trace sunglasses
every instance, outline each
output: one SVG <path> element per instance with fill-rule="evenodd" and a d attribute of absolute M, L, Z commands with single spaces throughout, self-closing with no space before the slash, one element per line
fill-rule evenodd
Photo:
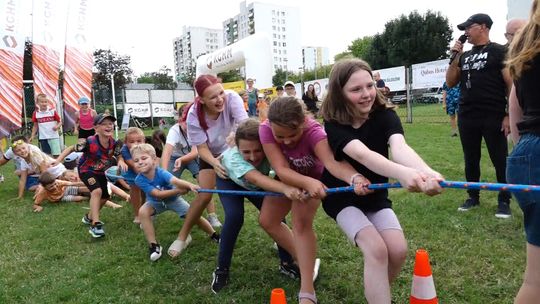
<path fill-rule="evenodd" d="M 14 148 L 18 147 L 17 146 L 26 143 L 22 140 L 20 139 L 16 141 L 13 143 L 12 143 L 11 147 Z"/>

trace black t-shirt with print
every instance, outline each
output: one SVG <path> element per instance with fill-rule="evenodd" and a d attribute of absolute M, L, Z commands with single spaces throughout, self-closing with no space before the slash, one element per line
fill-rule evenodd
<path fill-rule="evenodd" d="M 394 134 L 403 134 L 404 132 L 398 115 L 392 109 L 376 110 L 370 114 L 370 117 L 360 128 L 356 129 L 349 125 L 342 125 L 337 123 L 325 122 L 324 126 L 328 137 L 328 141 L 330 146 L 333 151 L 335 159 L 339 161 L 345 160 L 351 164 L 357 171 L 363 175 L 373 183 L 384 183 L 388 182 L 388 178 L 377 174 L 373 172 L 347 155 L 343 151 L 344 147 L 350 142 L 354 140 L 359 140 L 371 150 L 378 153 L 387 158 L 389 157 L 388 144 L 390 136 Z M 388 190 L 378 190 L 366 196 L 358 196 L 352 192 L 346 193 L 341 193 L 328 195 L 323 201 L 323 207 L 326 213 L 331 217 L 335 219 L 338 213 L 345 208 L 349 206 L 355 206 L 364 211 L 377 211 L 382 209 L 391 207 L 391 202 L 388 198 Z M 334 177 L 326 170 L 323 171 L 322 181 L 325 185 L 330 188 L 349 186 L 349 184 Z"/>
<path fill-rule="evenodd" d="M 464 116 L 473 117 L 489 115 L 504 116 L 506 112 L 506 85 L 502 73 L 505 57 L 507 50 L 505 46 L 491 42 L 486 45 L 474 46 L 471 50 L 464 52 L 460 59 L 459 65 L 461 69 L 460 81 L 461 95 L 459 106 L 459 114 Z M 470 82 L 470 89 L 466 86 Z"/>
<path fill-rule="evenodd" d="M 523 112 L 523 118 L 521 122 L 518 122 L 517 126 L 520 134 L 532 133 L 540 136 L 540 55 L 536 55 L 536 57 L 529 63 L 530 67 L 522 72 L 521 78 L 514 82 L 516 89 L 516 94 Z"/>

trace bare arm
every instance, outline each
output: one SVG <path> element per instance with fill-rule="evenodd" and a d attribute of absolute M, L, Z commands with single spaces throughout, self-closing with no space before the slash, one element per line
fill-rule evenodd
<path fill-rule="evenodd" d="M 517 123 L 521 121 L 523 116 L 523 112 L 521 107 L 520 107 L 518 98 L 516 94 L 515 87 L 513 86 L 510 93 L 509 100 L 509 121 L 511 133 L 510 133 L 513 143 L 517 144 L 520 138 L 519 132 L 517 128 Z"/>
<path fill-rule="evenodd" d="M 165 144 L 164 146 L 164 150 L 163 150 L 161 159 L 160 164 L 161 162 L 161 167 L 166 170 L 168 169 L 168 165 L 172 154 L 173 146 L 169 144 Z"/>
<path fill-rule="evenodd" d="M 427 165 L 421 157 L 407 144 L 403 135 L 401 134 L 395 134 L 390 137 L 389 142 L 393 160 L 398 163 L 407 167 L 416 169 L 421 171 L 432 177 L 442 178 L 442 176 Z"/>
<path fill-rule="evenodd" d="M 36 134 L 38 129 L 37 123 L 36 121 L 33 125 L 30 138 L 29 139 L 30 144 L 33 140 Z"/>
<path fill-rule="evenodd" d="M 301 174 L 291 169 L 281 150 L 276 143 L 268 143 L 266 144 L 262 144 L 265 154 L 270 162 L 271 166 L 275 170 L 281 181 L 289 185 L 297 187 L 301 189 L 308 189 L 310 183 L 317 182 L 321 182 L 317 180 L 307 176 Z"/>
<path fill-rule="evenodd" d="M 195 191 L 199 189 L 199 186 L 189 182 L 185 181 L 173 176 L 172 180 L 171 178 L 171 183 L 177 187 L 181 192 L 181 194 L 184 194 L 190 191 Z"/>
<path fill-rule="evenodd" d="M 21 174 L 19 179 L 18 190 L 18 194 L 17 198 L 22 198 L 24 194 L 26 184 L 28 176 L 28 171 L 27 169 L 25 170 L 21 170 Z"/>
<path fill-rule="evenodd" d="M 153 189 L 150 194 L 154 197 L 159 199 L 162 200 L 171 197 L 180 195 L 186 192 L 186 191 L 176 188 L 168 190 L 163 190 Z"/>
<path fill-rule="evenodd" d="M 328 143 L 327 138 L 318 142 L 315 146 L 314 151 L 317 157 L 321 160 L 328 171 L 334 176 L 347 183 L 350 183 L 352 176 L 358 174 L 358 173 L 348 162 L 344 161 L 340 162 L 336 161 Z"/>
<path fill-rule="evenodd" d="M 70 146 L 68 147 L 62 151 L 62 152 L 53 163 L 51 163 L 52 166 L 56 165 L 64 160 L 66 156 L 73 152 L 75 148 L 75 146 Z"/>

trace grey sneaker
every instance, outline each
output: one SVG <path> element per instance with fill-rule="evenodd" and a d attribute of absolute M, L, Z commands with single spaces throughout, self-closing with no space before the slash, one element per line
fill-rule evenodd
<path fill-rule="evenodd" d="M 96 222 L 95 224 L 90 227 L 89 232 L 94 238 L 99 238 L 105 236 L 105 233 L 103 227 L 103 223 L 101 222 Z"/>
<path fill-rule="evenodd" d="M 478 205 L 480 204 L 479 201 L 477 199 L 469 198 L 458 208 L 458 211 L 467 211 L 474 207 L 480 206 Z"/>
<path fill-rule="evenodd" d="M 92 220 L 88 217 L 88 214 L 85 214 L 81 220 L 82 223 L 86 225 L 90 225 L 92 224 Z"/>
<path fill-rule="evenodd" d="M 213 228 L 218 228 L 222 227 L 222 224 L 217 217 L 218 216 L 214 214 L 207 216 L 207 219 Z"/>
<path fill-rule="evenodd" d="M 279 267 L 279 271 L 286 276 L 292 279 L 299 279 L 300 277 L 300 272 L 299 268 L 297 264 L 293 262 L 291 263 L 285 263 L 281 262 Z"/>
<path fill-rule="evenodd" d="M 504 218 L 504 219 L 512 217 L 511 216 L 511 210 L 508 202 L 499 201 L 497 211 L 495 215 L 498 218 Z"/>

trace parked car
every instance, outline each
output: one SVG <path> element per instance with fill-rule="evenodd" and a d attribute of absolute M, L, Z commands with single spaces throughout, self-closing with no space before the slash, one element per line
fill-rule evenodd
<path fill-rule="evenodd" d="M 419 102 L 424 103 L 442 103 L 442 88 L 432 88 L 427 92 L 422 94 L 418 99 Z"/>
<path fill-rule="evenodd" d="M 397 94 L 392 97 L 391 102 L 394 104 L 401 104 L 406 103 L 407 99 L 407 98 L 406 94 Z"/>

